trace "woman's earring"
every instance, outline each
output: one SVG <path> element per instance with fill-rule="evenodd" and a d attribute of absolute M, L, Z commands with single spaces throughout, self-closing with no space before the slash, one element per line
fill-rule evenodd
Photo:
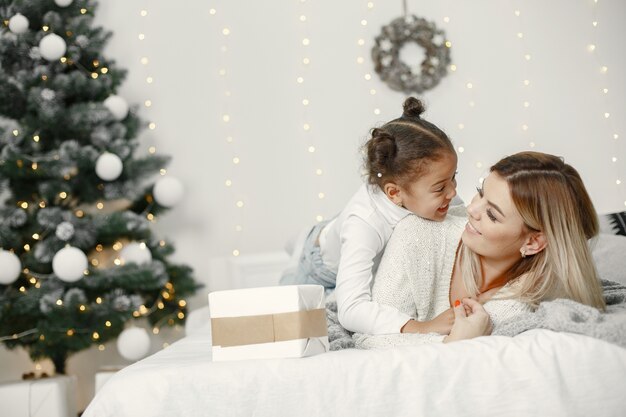
<path fill-rule="evenodd" d="M 520 249 L 520 251 L 522 258 L 525 258 L 526 257 L 526 253 L 525 249 L 521 248 L 523 249 Z"/>
<path fill-rule="evenodd" d="M 398 205 L 396 206 L 403 207 L 403 205 L 401 201 L 400 201 L 395 204 Z"/>

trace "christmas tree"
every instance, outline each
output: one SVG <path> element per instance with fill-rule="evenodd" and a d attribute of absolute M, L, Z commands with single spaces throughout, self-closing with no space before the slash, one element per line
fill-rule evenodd
<path fill-rule="evenodd" d="M 0 0 L 0 196 L 0 338 L 8 348 L 24 347 L 33 359 L 51 358 L 58 373 L 64 373 L 66 361 L 71 354 L 116 338 L 130 320 L 145 318 L 157 329 L 162 326 L 180 324 L 186 317 L 186 298 L 199 288 L 189 267 L 168 262 L 167 258 L 173 251 L 172 245 L 153 236 L 150 225 L 157 215 L 176 203 L 182 194 L 182 187 L 175 178 L 164 176 L 151 182 L 170 159 L 147 152 L 145 156 L 138 156 L 138 132 L 146 125 L 116 92 L 127 74 L 101 52 L 112 33 L 93 25 L 96 0 Z"/>

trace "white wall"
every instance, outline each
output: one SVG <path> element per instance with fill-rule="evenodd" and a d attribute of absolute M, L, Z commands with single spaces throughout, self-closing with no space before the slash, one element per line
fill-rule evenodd
<path fill-rule="evenodd" d="M 122 93 L 138 103 L 149 97 L 154 106 L 141 112 L 158 126 L 145 140 L 175 158 L 168 172 L 184 180 L 188 191 L 183 203 L 160 221 L 157 229 L 177 241 L 177 258 L 194 266 L 200 278 L 216 286 L 224 286 L 228 277 L 211 274 L 217 263 L 238 250 L 242 256 L 282 248 L 286 239 L 305 225 L 338 213 L 360 182 L 360 157 L 358 151 L 370 128 L 398 116 L 405 95 L 391 90 L 374 74 L 369 52 L 380 27 L 401 14 L 401 2 L 374 2 L 370 10 L 367 1 L 323 2 L 309 0 L 284 2 L 184 2 L 135 2 L 109 1 L 101 7 L 101 21 L 116 32 L 108 53 L 132 71 Z M 599 211 L 625 210 L 626 184 L 616 185 L 617 178 L 626 182 L 626 133 L 624 129 L 625 64 L 623 19 L 626 15 L 624 1 L 580 1 L 472 1 L 409 2 L 409 10 L 438 24 L 452 42 L 452 59 L 457 68 L 438 87 L 422 96 L 428 104 L 428 118 L 443 127 L 465 152 L 459 154 L 459 194 L 469 200 L 478 179 L 490 165 L 506 154 L 529 148 L 561 155 L 581 171 Z M 138 63 L 142 55 L 150 59 L 148 66 Z M 147 76 L 155 77 L 150 86 L 144 81 Z M 304 97 L 311 101 L 306 107 L 300 103 Z M 306 48 L 301 43 L 305 37 L 311 42 Z M 226 113 L 231 118 L 227 124 L 221 119 Z M 306 150 L 315 145 L 314 154 Z M 301 63 L 306 56 L 311 64 Z"/>
<path fill-rule="evenodd" d="M 241 257 L 282 250 L 286 239 L 321 216 L 326 219 L 338 212 L 361 182 L 359 148 L 372 127 L 399 116 L 405 95 L 389 89 L 374 72 L 369 53 L 381 26 L 402 14 L 401 1 L 375 1 L 370 9 L 367 1 L 232 1 L 101 0 L 97 22 L 115 32 L 106 53 L 130 73 L 120 93 L 136 105 L 151 99 L 153 106 L 139 110 L 146 119 L 156 123 L 156 129 L 142 135 L 142 153 L 152 146 L 174 158 L 167 172 L 185 182 L 186 194 L 181 204 L 156 222 L 155 229 L 177 245 L 176 260 L 194 266 L 197 278 L 209 285 L 189 305 L 202 306 L 208 290 L 229 286 L 228 270 L 224 265 L 236 249 Z M 422 96 L 428 104 L 427 118 L 442 127 L 464 152 L 459 154 L 459 195 L 469 200 L 479 177 L 502 156 L 529 148 L 561 155 L 580 170 L 600 213 L 626 209 L 626 184 L 616 185 L 616 180 L 626 181 L 625 80 L 626 3 L 620 0 L 486 1 L 447 0 L 426 2 L 408 1 L 410 12 L 436 22 L 452 43 L 452 59 L 457 68 L 438 87 Z M 15 364 L 2 377 L 14 377 L 30 366 L 24 355 L 0 353 L 3 364 L 8 356 Z M 85 352 L 92 362 L 106 364 L 120 360 L 97 352 Z M 88 402 L 90 382 L 85 376 L 81 404 Z M 82 365 L 70 360 L 70 372 L 76 372 Z M 303 37 L 310 39 L 310 46 L 302 46 Z M 306 107 L 301 104 L 303 97 L 311 101 Z M 228 124 L 221 118 L 230 115 Z"/>
<path fill-rule="evenodd" d="M 175 156 L 168 172 L 184 180 L 188 191 L 182 204 L 158 222 L 158 229 L 178 243 L 177 258 L 193 265 L 202 279 L 218 278 L 206 276 L 212 258 L 231 256 L 235 248 L 243 255 L 280 249 L 288 237 L 320 215 L 329 218 L 341 208 L 360 182 L 358 146 L 365 140 L 369 129 L 399 115 L 404 95 L 388 89 L 373 72 L 369 52 L 380 27 L 401 14 L 401 2 L 375 2 L 371 10 L 365 1 L 338 2 L 300 1 L 282 2 L 190 1 L 184 2 L 108 1 L 101 6 L 100 21 L 116 33 L 107 52 L 131 72 L 121 94 L 138 103 L 149 97 L 154 105 L 141 113 L 157 123 L 157 129 L 145 135 L 146 147 L 154 143 L 159 151 Z M 626 192 L 616 179 L 626 180 L 624 114 L 626 29 L 620 23 L 626 14 L 624 1 L 583 1 L 530 1 L 524 2 L 472 1 L 409 2 L 409 9 L 443 27 L 453 44 L 452 57 L 457 69 L 423 97 L 428 104 L 428 118 L 442 126 L 465 151 L 459 155 L 459 193 L 468 200 L 480 175 L 503 155 L 530 148 L 562 155 L 581 171 L 599 211 L 623 210 Z M 140 65 L 142 55 L 150 59 L 149 65 Z M 593 54 L 586 49 L 591 42 L 597 46 Z M 304 97 L 311 101 L 307 108 L 300 103 Z M 312 60 L 308 66 L 302 64 L 303 56 Z M 304 37 L 310 40 L 308 48 L 301 45 Z M 147 75 L 155 79 L 151 85 L 144 81 Z M 221 121 L 224 114 L 230 115 L 230 123 Z M 141 18 L 139 10 L 148 10 L 148 15 Z M 236 208 L 236 201 L 243 201 L 243 208 Z M 311 124 L 308 133 L 301 126 Z M 315 154 L 306 150 L 315 145 Z M 366 62 L 356 63 L 360 55 Z M 305 83 L 295 82 L 300 75 Z"/>

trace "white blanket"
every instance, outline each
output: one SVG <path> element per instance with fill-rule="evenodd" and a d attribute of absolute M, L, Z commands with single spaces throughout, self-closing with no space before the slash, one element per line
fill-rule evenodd
<path fill-rule="evenodd" d="M 444 345 L 437 344 L 369 351 L 350 349 L 331 352 L 303 359 L 254 360 L 234 362 L 211 362 L 210 328 L 172 344 L 168 348 L 120 371 L 106 383 L 84 413 L 82 417 L 156 417 L 289 416 L 416 416 L 420 415 L 453 416 L 611 416 L 624 415 L 626 386 L 626 349 L 586 336 L 542 330 L 532 330 L 515 337 L 491 336 Z"/>

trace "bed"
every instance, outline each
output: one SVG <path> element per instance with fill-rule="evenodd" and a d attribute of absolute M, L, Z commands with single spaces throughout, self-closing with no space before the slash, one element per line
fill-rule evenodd
<path fill-rule="evenodd" d="M 118 372 L 102 387 L 84 413 L 82 417 L 189 416 L 390 416 L 415 415 L 514 416 L 531 415 L 560 416 L 626 416 L 624 401 L 626 390 L 626 349 L 616 344 L 577 334 L 538 329 L 527 331 L 514 337 L 490 336 L 448 344 L 434 344 L 369 351 L 346 349 L 298 359 L 252 360 L 229 362 L 211 362 L 211 332 L 207 309 L 203 309 L 207 321 L 191 334 L 167 348 Z M 594 250 L 601 276 L 624 283 L 626 239 L 612 237 L 601 242 Z"/>

